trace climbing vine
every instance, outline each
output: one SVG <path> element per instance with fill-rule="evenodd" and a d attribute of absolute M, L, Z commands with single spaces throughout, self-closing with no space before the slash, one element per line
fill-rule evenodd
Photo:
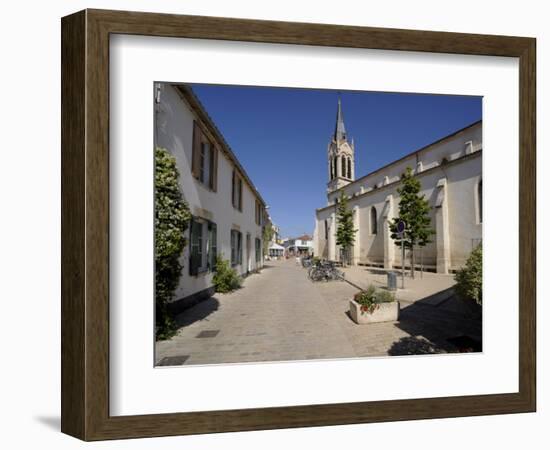
<path fill-rule="evenodd" d="M 176 328 L 174 319 L 168 309 L 168 304 L 172 299 L 180 279 L 182 267 L 179 260 L 186 244 L 184 234 L 188 227 L 191 216 L 188 206 L 183 197 L 179 183 L 179 173 L 175 159 L 166 149 L 157 147 L 155 151 L 155 296 L 156 314 L 155 319 L 157 339 L 167 339 L 175 333 Z"/>

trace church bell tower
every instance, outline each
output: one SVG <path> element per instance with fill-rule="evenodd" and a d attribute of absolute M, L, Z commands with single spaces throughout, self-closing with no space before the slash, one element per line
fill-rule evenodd
<path fill-rule="evenodd" d="M 354 169 L 354 141 L 349 142 L 345 128 L 342 111 L 341 100 L 338 100 L 335 131 L 328 145 L 328 170 L 329 180 L 327 186 L 327 192 L 329 193 L 342 187 L 355 180 Z"/>

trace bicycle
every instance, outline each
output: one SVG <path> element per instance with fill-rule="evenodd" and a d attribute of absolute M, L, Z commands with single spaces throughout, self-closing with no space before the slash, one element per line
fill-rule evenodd
<path fill-rule="evenodd" d="M 311 280 L 315 282 L 324 280 L 328 282 L 332 280 L 344 280 L 345 274 L 341 271 L 336 268 L 334 262 L 324 261 L 310 267 L 308 275 Z"/>

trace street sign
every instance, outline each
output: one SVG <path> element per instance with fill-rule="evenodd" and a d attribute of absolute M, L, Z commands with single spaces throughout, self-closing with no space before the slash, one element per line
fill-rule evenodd
<path fill-rule="evenodd" d="M 405 222 L 403 220 L 399 220 L 397 224 L 397 231 L 399 234 L 403 234 L 405 230 L 406 226 Z"/>

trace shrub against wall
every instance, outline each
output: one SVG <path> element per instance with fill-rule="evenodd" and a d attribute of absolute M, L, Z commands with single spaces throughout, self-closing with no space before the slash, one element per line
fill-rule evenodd
<path fill-rule="evenodd" d="M 175 158 L 165 149 L 157 147 L 155 151 L 155 273 L 156 333 L 157 339 L 167 339 L 175 333 L 175 323 L 168 311 L 167 304 L 171 300 L 178 285 L 182 269 L 179 259 L 186 244 L 184 233 L 188 227 L 191 216 L 188 206 L 184 199 L 178 182 L 179 176 Z"/>
<path fill-rule="evenodd" d="M 263 254 L 263 255 L 267 255 L 268 251 L 269 245 L 274 235 L 274 230 L 272 224 L 268 222 L 263 228 L 262 234 Z"/>
<path fill-rule="evenodd" d="M 241 285 L 241 278 L 233 268 L 231 268 L 229 260 L 224 260 L 219 254 L 216 261 L 215 273 L 213 278 L 213 282 L 216 292 L 222 293 L 226 293 L 238 289 Z"/>
<path fill-rule="evenodd" d="M 482 303 L 482 246 L 480 243 L 471 253 L 466 262 L 465 266 L 456 273 L 455 278 L 457 284 L 455 288 L 457 293 L 461 298 L 475 300 L 480 306 Z"/>

